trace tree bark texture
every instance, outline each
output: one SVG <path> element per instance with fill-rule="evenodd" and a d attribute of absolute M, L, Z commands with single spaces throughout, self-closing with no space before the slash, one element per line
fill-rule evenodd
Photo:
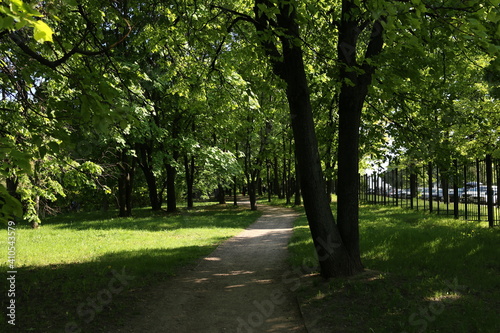
<path fill-rule="evenodd" d="M 290 3 L 280 5 L 280 14 L 277 15 L 279 27 L 284 30 L 280 39 L 283 51 L 282 60 L 277 56 L 279 52 L 277 47 L 268 41 L 261 41 L 262 46 L 270 57 L 275 73 L 287 83 L 286 93 L 289 105 L 293 134 L 295 142 L 295 152 L 297 159 L 304 205 L 313 240 L 318 256 L 321 274 L 326 278 L 350 275 L 356 272 L 354 264 L 358 261 L 351 258 L 337 228 L 329 203 L 323 178 L 314 124 L 309 90 L 303 60 L 302 48 L 298 42 L 299 31 L 295 10 Z M 259 4 L 270 6 L 269 1 L 256 1 L 255 13 L 257 30 L 262 32 L 268 29 L 269 18 L 257 8 Z"/>
<path fill-rule="evenodd" d="M 194 207 L 194 198 L 193 192 L 195 164 L 193 156 L 189 157 L 186 153 L 184 156 L 184 162 L 185 174 L 187 190 L 187 208 L 189 209 Z"/>
<path fill-rule="evenodd" d="M 120 152 L 120 161 L 119 166 L 120 174 L 118 180 L 118 194 L 119 216 L 122 217 L 127 217 L 132 215 L 132 201 L 133 171 L 133 165 L 131 165 L 130 159 L 125 149 Z"/>
<path fill-rule="evenodd" d="M 373 25 L 372 32 L 365 56 L 365 61 L 361 66 L 357 62 L 357 44 L 359 35 L 363 29 L 360 25 L 360 21 L 356 14 L 359 9 L 352 0 L 342 0 L 342 17 L 339 29 L 338 56 L 341 68 L 340 73 L 342 84 L 339 99 L 339 136 L 338 159 L 338 184 L 337 193 L 338 197 L 337 222 L 341 236 L 352 259 L 355 271 L 361 271 L 363 268 L 360 257 L 359 242 L 359 213 L 358 193 L 359 185 L 359 132 L 362 111 L 375 68 L 367 63 L 366 60 L 372 58 L 380 53 L 383 47 L 382 26 L 378 20 Z"/>
<path fill-rule="evenodd" d="M 153 172 L 154 166 L 153 167 L 152 148 L 152 143 L 142 143 L 136 145 L 138 156 L 139 165 L 143 172 L 148 188 L 148 193 L 152 210 L 157 211 L 161 209 L 161 204 L 158 193 L 157 181 L 156 177 Z"/>

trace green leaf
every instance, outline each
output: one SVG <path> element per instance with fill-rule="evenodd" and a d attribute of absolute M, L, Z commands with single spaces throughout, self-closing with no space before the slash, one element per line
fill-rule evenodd
<path fill-rule="evenodd" d="M 59 144 L 57 142 L 51 141 L 53 142 L 49 142 L 48 145 L 51 151 L 56 154 L 59 152 Z"/>
<path fill-rule="evenodd" d="M 72 6 L 76 7 L 78 4 L 76 0 L 66 0 L 66 3 L 70 5 L 71 6 Z"/>
<path fill-rule="evenodd" d="M 8 220 L 9 221 L 22 216 L 23 212 L 21 203 L 15 198 L 10 195 L 4 185 L 0 184 L 0 223 L 8 224 Z"/>
<path fill-rule="evenodd" d="M 45 156 L 47 152 L 47 148 L 45 146 L 41 146 L 39 149 L 39 154 L 41 159 L 43 159 Z"/>
<path fill-rule="evenodd" d="M 34 38 L 37 42 L 41 43 L 46 42 L 53 42 L 52 35 L 53 35 L 53 31 L 52 30 L 45 22 L 41 21 L 36 21 L 33 26 L 34 28 Z"/>
<path fill-rule="evenodd" d="M 13 17 L 2 17 L 4 18 L 0 18 L 0 29 L 9 29 L 14 27 L 15 21 Z"/>

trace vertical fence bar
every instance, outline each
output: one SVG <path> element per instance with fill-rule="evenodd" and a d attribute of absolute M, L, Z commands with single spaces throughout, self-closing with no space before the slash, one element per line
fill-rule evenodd
<path fill-rule="evenodd" d="M 440 181 L 439 167 L 436 166 L 436 200 L 437 210 L 437 214 L 440 215 L 440 199 L 439 195 Z"/>
<path fill-rule="evenodd" d="M 468 195 L 467 178 L 467 166 L 468 165 L 464 164 L 464 219 L 467 220 L 468 218 Z"/>
<path fill-rule="evenodd" d="M 422 169 L 422 173 L 423 191 L 423 200 L 424 208 L 423 206 L 424 211 L 427 210 L 427 205 L 426 200 L 428 200 L 428 191 L 426 194 L 425 190 L 426 185 L 428 187 L 428 181 L 427 183 L 426 181 L 426 166 L 423 166 Z"/>
<path fill-rule="evenodd" d="M 414 209 L 414 199 L 417 195 L 416 194 L 417 190 L 416 181 L 416 177 L 414 169 L 412 168 L 410 176 L 410 208 L 413 209 Z"/>
<path fill-rule="evenodd" d="M 399 206 L 399 186 L 398 172 L 398 168 L 396 168 L 395 171 L 395 185 L 396 189 L 394 194 L 395 198 L 395 205 L 398 206 Z"/>
<path fill-rule="evenodd" d="M 453 202 L 454 218 L 457 219 L 459 218 L 459 211 L 458 213 L 459 207 L 459 201 L 460 199 L 458 193 L 458 162 L 459 161 L 455 160 L 453 162 L 454 166 L 454 170 L 453 185 Z"/>
<path fill-rule="evenodd" d="M 429 208 L 429 212 L 433 212 L 432 192 L 433 183 L 432 180 L 432 164 L 433 163 L 429 162 L 428 167 L 428 190 Z"/>
<path fill-rule="evenodd" d="M 387 198 L 389 192 L 389 189 L 387 185 L 387 174 L 388 176 L 387 170 L 384 174 L 384 196 L 383 201 L 384 199 L 384 205 L 388 205 Z"/>
<path fill-rule="evenodd" d="M 492 157 L 489 153 L 486 157 L 486 174 L 487 196 L 487 207 L 488 223 L 490 228 L 494 226 L 494 221 L 493 198 L 493 178 L 492 161 Z"/>
<path fill-rule="evenodd" d="M 496 192 L 496 215 L 495 222 L 499 222 L 498 224 L 500 224 L 500 195 L 499 189 L 500 183 L 500 160 L 496 159 L 495 158 L 495 163 L 496 183 L 497 187 Z"/>
<path fill-rule="evenodd" d="M 477 185 L 476 190 L 478 196 L 480 192 L 480 168 L 479 159 L 476 158 L 476 180 L 477 178 L 476 185 Z M 481 221 L 481 213 L 480 200 L 478 200 L 477 205 L 478 214 L 477 215 L 478 221 Z"/>

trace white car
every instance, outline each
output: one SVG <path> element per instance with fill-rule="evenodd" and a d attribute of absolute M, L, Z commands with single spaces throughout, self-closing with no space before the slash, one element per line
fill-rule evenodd
<path fill-rule="evenodd" d="M 478 192 L 477 188 L 472 188 L 465 193 L 465 191 L 462 195 L 462 201 L 466 201 L 476 203 L 482 203 L 486 204 L 487 202 L 487 186 L 481 185 Z M 493 194 L 493 202 L 496 203 L 497 201 L 497 186 L 492 186 Z"/>

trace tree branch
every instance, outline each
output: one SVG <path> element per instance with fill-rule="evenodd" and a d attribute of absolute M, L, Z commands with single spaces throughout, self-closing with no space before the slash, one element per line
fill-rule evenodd
<path fill-rule="evenodd" d="M 123 18 L 127 25 L 128 30 L 124 34 L 120 39 L 111 45 L 98 51 L 90 51 L 81 49 L 79 46 L 84 42 L 86 34 L 84 36 L 69 52 L 65 53 L 62 57 L 58 59 L 53 61 L 46 58 L 30 48 L 22 39 L 18 34 L 14 32 L 9 35 L 10 39 L 26 54 L 43 65 L 55 70 L 59 66 L 67 61 L 75 54 L 79 54 L 87 56 L 94 56 L 104 54 L 123 42 L 130 34 L 132 30 L 132 26 L 130 24 L 127 20 Z"/>

